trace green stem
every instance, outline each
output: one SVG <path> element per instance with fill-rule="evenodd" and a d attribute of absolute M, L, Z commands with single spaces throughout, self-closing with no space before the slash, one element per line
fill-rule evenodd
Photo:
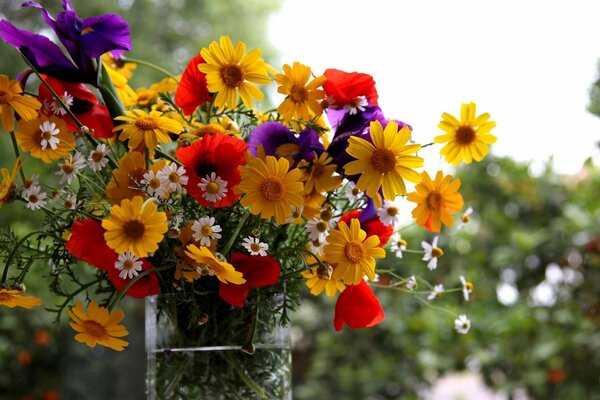
<path fill-rule="evenodd" d="M 10 132 L 10 134 L 11 140 L 17 161 L 17 163 L 20 158 L 20 154 L 18 146 L 14 132 Z M 19 166 L 19 170 L 23 183 L 26 179 L 23 169 L 21 164 L 21 166 Z"/>
<path fill-rule="evenodd" d="M 222 254 L 226 256 L 231 248 L 236 239 L 249 217 L 250 213 L 251 212 L 247 211 L 246 212 L 240 220 L 240 221 L 235 229 L 230 236 L 229 239 L 222 250 Z"/>
<path fill-rule="evenodd" d="M 8 276 L 9 267 L 11 262 L 16 254 L 19 248 L 26 240 L 35 235 L 40 234 L 44 234 L 47 232 L 41 231 L 33 231 L 23 237 L 15 246 L 12 250 L 7 259 L 3 272 L 2 277 L 0 280 L 0 284 L 4 284 Z"/>
<path fill-rule="evenodd" d="M 157 273 L 160 271 L 172 268 L 172 265 L 166 265 L 161 267 L 157 267 L 144 271 L 140 273 L 128 282 L 113 300 L 108 307 L 108 310 L 111 311 L 117 303 L 119 303 L 125 294 L 137 281 L 146 276 L 152 273 Z"/>
<path fill-rule="evenodd" d="M 255 392 L 260 399 L 267 399 L 266 394 L 263 388 L 257 384 L 254 380 L 252 380 L 239 364 L 233 359 L 233 354 L 229 353 L 226 355 L 229 359 L 230 363 L 235 371 L 245 384 Z"/>
<path fill-rule="evenodd" d="M 139 59 L 136 59 L 128 57 L 122 56 L 120 61 L 124 61 L 126 63 L 132 63 L 144 66 L 154 70 L 163 74 L 173 79 L 177 82 L 179 83 L 179 80 L 176 75 L 173 74 L 167 70 L 161 67 L 147 61 Z"/>
<path fill-rule="evenodd" d="M 172 398 L 174 394 L 175 389 L 179 383 L 182 377 L 184 372 L 188 367 L 192 360 L 192 357 L 187 357 L 186 361 L 181 363 L 176 371 L 174 376 L 169 383 L 164 392 L 167 398 Z"/>

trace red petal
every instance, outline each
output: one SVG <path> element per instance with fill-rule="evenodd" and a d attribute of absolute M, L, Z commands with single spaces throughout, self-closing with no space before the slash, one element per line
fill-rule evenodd
<path fill-rule="evenodd" d="M 258 288 L 267 286 L 274 285 L 278 282 L 281 272 L 281 270 L 278 262 L 275 258 L 267 256 L 249 256 L 239 252 L 231 254 L 230 261 L 237 271 L 242 272 L 247 285 L 254 288 Z"/>
<path fill-rule="evenodd" d="M 180 107 L 181 107 L 185 115 L 191 115 L 197 107 L 211 100 L 211 97 L 208 91 L 205 74 L 198 70 L 198 65 L 206 61 L 198 54 L 189 62 L 181 78 L 179 85 L 175 94 L 175 103 Z"/>
<path fill-rule="evenodd" d="M 111 138 L 116 134 L 113 131 L 113 122 L 107 107 L 103 105 L 93 105 L 90 110 L 81 114 L 77 115 L 79 121 L 85 126 L 94 130 L 93 138 Z M 71 121 L 74 130 L 78 130 L 72 121 L 71 118 L 67 118 L 67 121 Z"/>
<path fill-rule="evenodd" d="M 357 285 L 350 285 L 339 295 L 335 309 L 334 326 L 337 332 L 343 328 L 345 322 L 350 328 L 361 328 L 373 326 L 383 321 L 385 317 L 384 312 L 378 300 L 369 285 L 363 280 Z"/>
<path fill-rule="evenodd" d="M 227 284 L 221 283 L 219 290 L 219 295 L 223 300 L 232 305 L 240 308 L 244 306 L 245 299 L 246 299 L 250 291 L 250 287 L 245 284 L 239 285 L 231 284 Z"/>
<path fill-rule="evenodd" d="M 72 234 L 65 246 L 70 251 L 73 256 L 98 268 L 109 271 L 111 268 L 114 269 L 114 265 L 117 260 L 117 254 L 111 249 L 107 245 L 104 238 L 104 230 L 101 225 L 100 221 L 90 218 L 75 222 L 72 224 Z"/>
<path fill-rule="evenodd" d="M 385 226 L 377 216 L 361 223 L 361 228 L 366 232 L 367 236 L 377 235 L 380 240 L 379 247 L 384 247 L 393 233 L 393 226 Z M 363 211 L 361 210 L 353 210 L 341 216 L 340 220 L 348 224 L 352 218 L 359 218 Z"/>
<path fill-rule="evenodd" d="M 355 72 L 350 73 L 335 69 L 327 69 L 323 74 L 328 78 L 323 85 L 326 95 L 334 98 L 335 102 L 334 107 L 339 108 L 351 102 L 360 96 L 364 96 L 368 101 L 370 106 L 376 106 L 378 101 L 378 95 L 375 86 L 375 82 L 371 75 Z"/>
<path fill-rule="evenodd" d="M 160 294 L 160 287 L 157 274 L 155 273 L 151 273 L 136 281 L 127 291 L 125 295 L 135 298 L 143 298 L 150 295 Z M 108 271 L 108 276 L 115 289 L 121 291 L 131 279 L 124 279 L 119 277 L 120 272 L 114 265 Z M 139 259 L 143 262 L 142 271 L 145 271 L 153 268 L 153 265 L 147 259 Z"/>

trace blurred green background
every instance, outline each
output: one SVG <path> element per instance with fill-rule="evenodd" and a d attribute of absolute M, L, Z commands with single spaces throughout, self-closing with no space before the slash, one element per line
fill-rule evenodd
<path fill-rule="evenodd" d="M 291 326 L 294 340 L 293 375 L 294 399 L 389 399 L 440 398 L 432 387 L 441 377 L 454 372 L 476 374 L 504 398 L 559 399 L 600 399 L 600 201 L 600 168 L 583 159 L 581 172 L 569 177 L 554 173 L 550 162 L 542 173 L 532 174 L 529 165 L 504 158 L 488 157 L 481 163 L 456 171 L 463 182 L 461 193 L 474 211 L 471 222 L 459 231 L 453 228 L 439 237 L 445 252 L 438 269 L 426 277 L 433 283 L 458 283 L 462 274 L 475 284 L 471 302 L 465 303 L 460 293 L 448 293 L 435 302 L 454 313 L 467 313 L 473 324 L 470 334 L 458 335 L 453 329 L 454 316 L 421 304 L 411 296 L 384 288 L 375 289 L 387 314 L 385 322 L 371 329 L 333 331 L 334 300 L 307 295 Z M 66 321 L 56 324 L 41 310 L 22 311 L 0 308 L 0 399 L 107 399 L 144 399 L 145 357 L 143 339 L 143 306 L 139 301 L 127 304 L 131 347 L 121 353 L 89 348 L 75 343 Z M 268 63 L 279 66 L 276 51 L 268 44 L 267 17 L 281 5 L 279 0 L 194 1 L 190 0 L 113 0 L 100 2 L 72 1 L 80 16 L 120 13 L 132 26 L 133 49 L 131 57 L 150 60 L 174 72 L 180 73 L 191 56 L 223 33 L 263 50 Z M 36 30 L 44 28 L 38 11 L 20 8 L 20 0 L 0 3 L 0 14 L 21 27 Z M 38 224 L 21 204 L 10 204 L 0 210 L 0 226 L 12 226 L 19 234 Z M 0 72 L 13 76 L 24 68 L 13 49 L 0 44 Z M 422 273 L 424 266 L 419 255 L 406 254 L 401 266 L 404 276 Z M 12 166 L 13 156 L 7 135 L 0 135 L 0 166 Z M 134 88 L 162 78 L 139 66 L 131 83 Z M 420 248 L 420 240 L 429 239 L 421 229 L 408 229 L 402 233 L 411 248 Z M 38 266 L 40 280 L 24 282 L 30 287 L 43 288 L 46 284 L 44 266 Z M 36 162 L 29 162 L 28 172 L 53 175 Z M 41 1 L 54 15 L 60 10 L 60 1 Z M 592 90 L 591 111 L 598 113 L 597 89 Z M 468 399 L 486 398 L 473 390 Z"/>

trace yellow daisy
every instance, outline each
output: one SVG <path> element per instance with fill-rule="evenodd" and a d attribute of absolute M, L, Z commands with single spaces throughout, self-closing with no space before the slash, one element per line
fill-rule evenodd
<path fill-rule="evenodd" d="M 309 288 L 312 295 L 317 296 L 325 290 L 326 296 L 330 297 L 335 295 L 337 291 L 342 292 L 345 288 L 344 282 L 332 276 L 331 271 L 325 269 L 331 268 L 331 266 L 324 264 L 323 266 L 313 267 L 309 270 L 305 270 L 301 274 L 306 280 L 305 284 Z"/>
<path fill-rule="evenodd" d="M 448 163 L 457 166 L 463 161 L 468 164 L 474 160 L 481 161 L 489 152 L 489 145 L 496 142 L 496 137 L 489 133 L 497 124 L 493 121 L 487 121 L 491 117 L 487 112 L 476 117 L 476 107 L 475 103 L 462 104 L 461 111 L 460 121 L 455 117 L 447 113 L 442 114 L 443 120 L 439 123 L 438 127 L 446 132 L 446 134 L 435 137 L 434 143 L 448 143 L 439 151 Z"/>
<path fill-rule="evenodd" d="M 137 95 L 135 91 L 128 85 L 128 79 L 125 73 L 121 73 L 127 71 L 123 69 L 119 73 L 119 70 L 113 68 L 108 64 L 104 62 L 104 65 L 112 82 L 117 94 L 125 107 L 130 107 L 136 104 L 137 100 Z"/>
<path fill-rule="evenodd" d="M 109 67 L 117 73 L 121 75 L 127 79 L 131 79 L 133 76 L 133 70 L 137 68 L 137 64 L 129 62 L 125 62 L 120 59 L 116 59 L 112 56 L 110 52 L 109 52 L 102 55 L 102 61 L 104 65 Z"/>
<path fill-rule="evenodd" d="M 12 172 L 10 174 L 8 169 L 4 168 L 0 168 L 0 175 L 2 179 L 0 182 L 0 207 L 1 207 L 12 199 L 14 195 L 15 189 L 14 181 L 18 172 L 21 168 L 23 164 L 22 158 L 18 158 L 15 162 Z"/>
<path fill-rule="evenodd" d="M 410 129 L 406 125 L 399 130 L 395 121 L 389 121 L 384 130 L 379 121 L 372 121 L 370 125 L 370 134 L 373 143 L 359 137 L 350 137 L 347 153 L 356 159 L 346 164 L 344 168 L 347 175 L 361 174 L 356 186 L 360 191 L 366 191 L 367 195 L 374 199 L 378 208 L 382 205 L 378 191 L 382 187 L 384 199 L 392 200 L 398 195 L 402 195 L 406 193 L 405 179 L 411 182 L 418 182 L 422 176 L 412 169 L 423 167 L 423 158 L 411 155 L 421 148 L 421 144 L 407 144 L 411 135 Z"/>
<path fill-rule="evenodd" d="M 43 115 L 38 118 L 30 120 L 20 120 L 15 134 L 18 145 L 25 151 L 29 153 L 35 158 L 41 159 L 45 163 L 50 163 L 53 161 L 64 157 L 72 151 L 75 147 L 75 137 L 69 132 L 65 121 L 53 115 L 48 117 Z"/>
<path fill-rule="evenodd" d="M 100 306 L 96 302 L 90 301 L 87 314 L 81 302 L 77 301 L 76 306 L 67 311 L 72 320 L 69 324 L 74 330 L 78 332 L 75 336 L 75 340 L 88 346 L 93 348 L 98 344 L 112 349 L 117 351 L 121 351 L 128 346 L 128 342 L 119 338 L 129 335 L 129 333 L 124 326 L 118 324 L 125 317 L 124 310 L 118 310 L 110 313 L 108 309 Z"/>
<path fill-rule="evenodd" d="M 151 158 L 153 158 L 153 154 L 159 143 L 170 143 L 171 139 L 169 133 L 179 134 L 183 130 L 183 126 L 176 120 L 163 116 L 163 113 L 151 110 L 149 114 L 142 110 L 137 109 L 132 111 L 126 111 L 126 115 L 116 117 L 115 120 L 126 122 L 114 128 L 113 131 L 122 131 L 119 138 L 122 141 L 128 140 L 128 146 L 130 150 L 137 149 L 141 144 L 150 151 Z"/>
<path fill-rule="evenodd" d="M 332 163 L 332 159 L 325 151 L 318 156 L 315 156 L 310 163 L 304 160 L 301 161 L 298 167 L 305 172 L 306 176 L 305 187 L 305 193 L 308 194 L 314 190 L 321 193 L 328 192 L 341 187 L 342 179 L 339 175 L 335 176 L 334 175 L 337 165 Z"/>
<path fill-rule="evenodd" d="M 208 48 L 201 49 L 201 55 L 206 62 L 198 65 L 199 70 L 206 74 L 207 84 L 209 92 L 216 93 L 214 104 L 221 108 L 236 109 L 239 95 L 247 108 L 252 108 L 252 98 L 263 100 L 263 93 L 253 84 L 269 84 L 271 80 L 267 72 L 273 69 L 260 58 L 261 53 L 260 49 L 254 49 L 245 55 L 246 45 L 242 42 L 238 42 L 234 47 L 229 36 L 222 36 L 219 43 L 213 41 Z"/>
<path fill-rule="evenodd" d="M 20 307 L 28 309 L 31 309 L 32 307 L 41 305 L 41 299 L 37 297 L 33 296 L 22 296 L 23 292 L 18 290 L 0 289 L 0 305 L 10 307 L 8 308 Z"/>
<path fill-rule="evenodd" d="M 451 180 L 453 176 L 449 175 L 443 176 L 442 171 L 438 171 L 433 182 L 427 172 L 423 172 L 421 182 L 415 186 L 416 192 L 408 193 L 407 200 L 417 203 L 417 207 L 412 210 L 412 216 L 416 219 L 416 223 L 434 232 L 440 232 L 442 223 L 449 227 L 453 225 L 452 213 L 453 214 L 463 208 L 464 202 L 462 197 L 458 190 L 461 184 L 460 179 Z"/>
<path fill-rule="evenodd" d="M 23 91 L 19 82 L 15 80 L 10 80 L 7 75 L 0 75 L 0 118 L 4 131 L 11 132 L 14 128 L 14 122 L 13 111 L 17 113 L 23 120 L 30 120 L 35 119 L 38 115 L 38 111 L 41 107 L 41 103 L 36 99 L 22 95 Z"/>
<path fill-rule="evenodd" d="M 241 284 L 246 282 L 241 272 L 235 270 L 232 264 L 226 262 L 218 259 L 213 254 L 207 247 L 203 246 L 198 247 L 194 244 L 188 244 L 186 247 L 185 254 L 193 260 L 200 266 L 206 266 L 222 283 Z"/>
<path fill-rule="evenodd" d="M 157 211 L 157 205 L 151 201 L 146 201 L 140 196 L 135 196 L 132 200 L 126 199 L 122 200 L 120 205 L 112 205 L 110 216 L 102 221 L 102 226 L 106 231 L 104 235 L 107 245 L 118 253 L 122 254 L 129 250 L 133 254 L 138 257 L 146 257 L 158 249 L 158 244 L 163 240 L 164 234 L 168 229 L 166 213 Z"/>
<path fill-rule="evenodd" d="M 333 278 L 340 279 L 345 283 L 351 285 L 359 284 L 365 275 L 371 280 L 375 280 L 375 258 L 381 258 L 385 257 L 385 250 L 378 246 L 380 242 L 378 236 L 374 235 L 367 237 L 366 232 L 361 229 L 359 219 L 353 218 L 350 222 L 350 228 L 345 222 L 341 221 L 338 225 L 338 229 L 331 231 L 327 238 L 328 243 L 324 248 L 324 256 L 327 261 L 334 265 Z"/>
<path fill-rule="evenodd" d="M 269 219 L 274 216 L 277 224 L 285 224 L 286 220 L 292 213 L 292 206 L 297 208 L 301 207 L 304 201 L 303 196 L 304 188 L 301 180 L 301 171 L 296 168 L 289 172 L 289 163 L 285 158 L 277 159 L 273 156 L 267 156 L 264 161 L 258 157 L 249 161 L 247 165 L 240 167 L 242 182 L 234 188 L 236 193 L 244 193 L 240 203 L 245 207 L 249 207 L 251 212 L 256 215 L 260 214 L 262 218 Z"/>
<path fill-rule="evenodd" d="M 287 64 L 283 65 L 284 74 L 277 74 L 274 79 L 279 85 L 278 92 L 287 96 L 285 100 L 281 103 L 277 110 L 284 120 L 288 121 L 295 117 L 308 121 L 314 116 L 321 116 L 324 110 L 319 102 L 325 98 L 325 92 L 321 89 L 317 89 L 328 79 L 324 76 L 320 76 L 309 82 L 311 75 L 311 68 L 298 62 L 294 62 L 292 68 Z"/>

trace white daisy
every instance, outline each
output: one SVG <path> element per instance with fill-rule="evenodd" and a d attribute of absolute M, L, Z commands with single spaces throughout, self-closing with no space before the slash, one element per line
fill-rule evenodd
<path fill-rule="evenodd" d="M 183 188 L 182 186 L 187 184 L 189 178 L 185 175 L 186 171 L 185 168 L 174 163 L 172 163 L 159 170 L 156 175 L 161 182 L 161 185 L 167 190 L 174 192 L 180 192 Z"/>
<path fill-rule="evenodd" d="M 267 255 L 266 251 L 269 247 L 269 245 L 260 241 L 259 239 L 255 237 L 250 236 L 243 239 L 244 244 L 243 242 L 242 246 L 252 255 L 256 255 L 265 256 Z"/>
<path fill-rule="evenodd" d="M 292 223 L 296 220 L 300 218 L 301 218 L 303 210 L 303 206 L 298 207 L 292 206 L 291 207 L 292 212 L 291 215 L 286 219 L 286 223 Z"/>
<path fill-rule="evenodd" d="M 432 300 L 437 298 L 441 296 L 444 291 L 444 289 L 443 284 L 437 284 L 439 285 L 435 285 L 432 292 L 428 295 L 427 300 Z"/>
<path fill-rule="evenodd" d="M 470 330 L 471 324 L 470 320 L 468 319 L 466 315 L 462 314 L 464 315 L 459 315 L 459 316 L 454 322 L 456 331 L 461 334 L 466 334 Z"/>
<path fill-rule="evenodd" d="M 136 276 L 142 269 L 143 262 L 139 260 L 140 259 L 129 251 L 124 252 L 126 253 L 119 254 L 117 262 L 115 262 L 115 268 L 120 271 L 119 277 L 123 279 L 131 279 Z"/>
<path fill-rule="evenodd" d="M 70 209 L 72 210 L 76 208 L 77 204 L 77 197 L 75 194 L 71 194 L 65 198 L 63 204 L 65 208 Z"/>
<path fill-rule="evenodd" d="M 225 198 L 228 191 L 227 187 L 228 183 L 224 180 L 217 176 L 215 172 L 212 172 L 210 176 L 208 174 L 205 178 L 201 178 L 200 183 L 198 183 L 198 187 L 203 191 L 202 197 L 209 201 L 214 202 L 220 201 L 221 199 Z"/>
<path fill-rule="evenodd" d="M 62 116 L 68 113 L 63 107 L 62 104 L 55 99 L 52 101 L 46 101 L 44 104 L 46 109 L 50 111 L 54 114 L 58 116 Z M 72 95 L 65 91 L 63 95 L 59 97 L 65 105 L 69 108 L 73 105 L 74 99 Z"/>
<path fill-rule="evenodd" d="M 37 185 L 34 185 L 23 191 L 22 196 L 27 202 L 27 208 L 33 210 L 37 210 L 45 206 L 46 202 L 47 194 L 41 191 L 41 187 Z"/>
<path fill-rule="evenodd" d="M 166 190 L 161 181 L 156 175 L 154 171 L 150 170 L 143 175 L 143 179 L 139 182 L 144 186 L 145 191 L 151 196 L 158 197 L 164 197 L 166 193 Z"/>
<path fill-rule="evenodd" d="M 33 186 L 39 186 L 39 175 L 32 175 L 30 178 L 26 179 L 23 181 L 23 185 L 24 189 L 28 189 Z"/>
<path fill-rule="evenodd" d="M 69 154 L 68 158 L 65 158 L 62 163 L 59 164 L 59 169 L 55 174 L 60 176 L 60 184 L 65 184 L 63 183 L 71 184 L 73 178 L 85 165 L 85 161 L 80 153 L 76 151 L 74 154 Z"/>
<path fill-rule="evenodd" d="M 393 202 L 385 199 L 381 208 L 377 209 L 377 213 L 382 223 L 386 226 L 392 226 L 396 224 L 400 221 L 399 210 L 398 206 Z"/>
<path fill-rule="evenodd" d="M 417 281 L 415 276 L 413 275 L 407 280 L 406 285 L 407 289 L 410 290 L 415 290 L 417 286 Z"/>
<path fill-rule="evenodd" d="M 437 247 L 438 237 L 436 236 L 433 240 L 431 244 L 424 241 L 420 242 L 425 252 L 424 256 L 422 260 L 424 261 L 428 261 L 427 268 L 434 271 L 437 267 L 437 261 L 439 257 L 443 256 L 444 252 L 441 248 Z"/>
<path fill-rule="evenodd" d="M 111 150 L 104 144 L 98 144 L 95 150 L 91 151 L 88 157 L 88 164 L 93 171 L 97 172 L 101 170 L 109 161 L 107 157 Z"/>
<path fill-rule="evenodd" d="M 459 230 L 463 228 L 464 225 L 470 221 L 470 216 L 473 212 L 473 208 L 471 207 L 469 207 L 462 216 L 461 221 L 457 224 L 456 228 Z"/>
<path fill-rule="evenodd" d="M 309 241 L 309 244 L 310 250 L 314 255 L 319 256 L 323 256 L 324 252 L 324 246 L 328 244 L 329 243 L 325 240 L 321 242 L 319 241 Z"/>
<path fill-rule="evenodd" d="M 365 111 L 365 107 L 369 105 L 368 101 L 365 96 L 358 96 L 357 98 L 353 99 L 353 101 L 347 104 L 343 107 L 345 111 L 347 111 L 349 115 L 354 115 L 358 113 L 358 111 Z"/>
<path fill-rule="evenodd" d="M 473 284 L 469 281 L 467 281 L 465 277 L 461 274 L 460 279 L 460 280 L 462 284 L 462 290 L 463 296 L 465 301 L 469 301 L 469 296 L 473 289 Z"/>
<path fill-rule="evenodd" d="M 319 218 L 314 218 L 305 224 L 305 229 L 308 234 L 310 240 L 315 241 L 324 242 L 329 233 L 329 223 Z"/>
<path fill-rule="evenodd" d="M 60 131 L 56 126 L 56 124 L 52 122 L 48 121 L 44 121 L 39 127 L 41 134 L 41 139 L 40 143 L 42 150 L 46 150 L 48 146 L 54 151 L 57 147 L 57 146 L 60 141 L 56 136 Z"/>
<path fill-rule="evenodd" d="M 395 232 L 391 237 L 391 241 L 390 250 L 395 253 L 395 254 L 397 258 L 401 258 L 403 257 L 403 253 L 401 253 L 407 249 L 407 242 L 401 238 L 401 234 L 399 232 Z"/>
<path fill-rule="evenodd" d="M 212 239 L 220 239 L 222 229 L 219 225 L 215 225 L 215 218 L 213 217 L 204 216 L 194 222 L 192 226 L 192 230 L 194 231 L 193 236 L 194 239 L 200 242 L 200 244 L 209 247 Z"/>
<path fill-rule="evenodd" d="M 352 202 L 354 202 L 363 196 L 363 192 L 359 190 L 356 186 L 354 182 L 350 181 L 349 180 L 347 184 L 345 187 L 345 191 L 346 197 Z"/>

